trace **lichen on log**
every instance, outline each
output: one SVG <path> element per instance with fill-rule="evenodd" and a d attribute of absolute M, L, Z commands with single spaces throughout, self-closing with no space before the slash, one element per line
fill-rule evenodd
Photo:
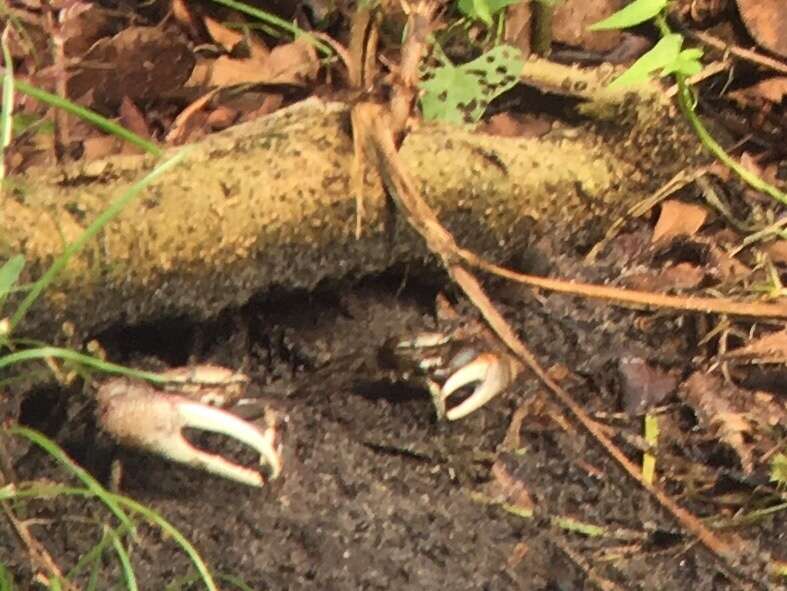
<path fill-rule="evenodd" d="M 356 203 L 350 179 L 354 156 L 348 106 L 310 99 L 262 119 L 226 130 L 199 142 L 179 167 L 155 182 L 75 258 L 18 329 L 20 334 L 44 335 L 54 341 L 66 320 L 84 337 L 114 323 L 139 323 L 172 316 L 206 319 L 273 287 L 310 289 L 325 280 L 353 279 L 383 271 L 393 265 L 429 261 L 429 254 L 418 237 L 393 211 L 373 170 L 366 170 L 363 234 L 356 239 Z M 541 138 L 501 138 L 438 125 L 425 125 L 409 134 L 401 149 L 402 160 L 416 179 L 422 193 L 460 244 L 496 260 L 504 260 L 543 233 L 573 232 L 589 223 L 606 223 L 698 157 L 699 148 L 668 104 L 654 95 L 631 94 L 588 101 L 583 107 L 593 114 L 577 127 L 557 129 Z M 61 251 L 114 199 L 154 165 L 152 158 L 123 156 L 46 171 L 32 171 L 10 183 L 1 206 L 0 261 L 18 252 L 26 257 L 25 281 L 39 276 Z"/>

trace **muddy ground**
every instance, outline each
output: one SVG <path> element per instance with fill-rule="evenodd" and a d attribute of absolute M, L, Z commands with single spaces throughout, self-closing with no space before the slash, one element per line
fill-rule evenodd
<path fill-rule="evenodd" d="M 428 394 L 379 367 L 378 352 L 385 339 L 435 327 L 434 296 L 448 286 L 438 272 L 408 269 L 308 293 L 269 295 L 203 326 L 172 319 L 153 326 L 114 329 L 98 337 L 112 360 L 152 369 L 203 360 L 247 370 L 265 397 L 288 414 L 286 464 L 283 477 L 262 490 L 241 486 L 141 453 L 124 450 L 122 492 L 160 511 L 197 547 L 217 576 L 235 576 L 253 589 L 553 589 L 562 591 L 594 588 L 604 579 L 624 589 L 703 590 L 735 588 L 720 562 L 701 548 L 569 418 L 562 429 L 550 416 L 560 415 L 536 380 L 524 374 L 511 389 L 468 419 L 449 424 L 436 421 Z M 591 413 L 612 413 L 621 408 L 615 367 L 621 355 L 636 353 L 684 374 L 697 350 L 697 318 L 661 313 L 654 316 L 566 296 L 531 293 L 490 282 L 497 301 L 545 366 L 565 365 L 563 384 Z M 43 389 L 25 401 L 21 420 L 55 438 L 80 463 L 106 484 L 114 447 L 96 432 L 88 395 Z M 61 565 L 72 565 L 99 540 L 107 514 L 96 502 L 74 498 L 30 502 L 20 514 L 37 520 L 31 529 Z M 194 572 L 188 558 L 155 528 L 143 526 L 131 553 L 140 589 L 157 589 Z M 528 490 L 537 507 L 534 519 L 523 518 L 478 498 L 488 492 L 495 459 L 497 467 Z M 30 558 L 7 534 L 0 537 L 0 562 L 9 566 L 20 589 L 32 586 Z M 47 456 L 32 448 L 15 465 L 19 479 L 68 480 Z M 612 266 L 588 268 L 578 259 L 554 256 L 550 267 L 559 274 L 598 281 L 617 272 Z M 741 534 L 764 547 L 777 548 L 786 526 L 783 511 Z M 606 535 L 594 538 L 550 525 L 550 516 L 560 516 L 607 528 Z M 515 452 L 502 445 L 514 411 L 525 403 L 532 407 L 518 432 L 521 438 Z M 97 588 L 116 588 L 120 577 L 117 560 L 106 558 Z M 640 419 L 608 420 L 615 429 L 638 433 Z M 681 501 L 695 512 L 711 511 L 694 496 Z M 235 444 L 201 438 L 200 442 L 236 451 Z M 625 451 L 639 462 L 639 452 L 618 438 Z M 692 418 L 679 403 L 670 412 L 686 414 L 687 430 Z M 472 316 L 461 300 L 456 308 Z M 224 578 L 222 588 L 236 588 Z"/>

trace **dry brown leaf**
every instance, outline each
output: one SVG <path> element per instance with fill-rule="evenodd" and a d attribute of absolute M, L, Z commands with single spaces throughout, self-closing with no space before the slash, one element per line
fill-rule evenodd
<path fill-rule="evenodd" d="M 773 263 L 780 264 L 787 264 L 787 240 L 781 239 L 782 240 L 777 240 L 767 244 L 764 248 L 765 251 L 768 255 Z"/>
<path fill-rule="evenodd" d="M 103 135 L 86 138 L 82 141 L 82 158 L 86 161 L 90 161 L 106 157 L 110 155 L 119 153 L 124 142 L 115 136 Z"/>
<path fill-rule="evenodd" d="M 520 1 L 507 7 L 506 11 L 504 41 L 520 49 L 524 57 L 530 56 L 531 50 L 532 12 L 532 6 L 530 2 Z"/>
<path fill-rule="evenodd" d="M 752 471 L 754 463 L 753 458 L 753 445 L 749 442 L 752 431 L 752 425 L 746 412 L 747 402 L 753 399 L 752 393 L 741 389 L 732 384 L 724 383 L 720 376 L 707 374 L 697 371 L 681 386 L 686 401 L 694 410 L 701 424 L 734 450 L 738 456 L 743 470 L 748 474 Z"/>
<path fill-rule="evenodd" d="M 736 0 L 741 18 L 747 30 L 759 45 L 787 59 L 787 10 L 785 10 L 785 0 Z"/>
<path fill-rule="evenodd" d="M 708 266 L 712 267 L 719 279 L 723 281 L 735 281 L 752 273 L 751 269 L 739 260 L 733 257 L 718 245 L 715 240 L 707 243 L 707 250 Z"/>
<path fill-rule="evenodd" d="M 266 58 L 260 59 L 237 59 L 226 56 L 219 57 L 213 63 L 207 84 L 211 86 L 225 87 L 234 85 L 255 83 L 262 84 L 275 84 L 304 85 L 315 78 L 319 70 L 319 62 L 314 48 L 304 40 L 298 41 L 274 48 Z"/>
<path fill-rule="evenodd" d="M 787 327 L 780 331 L 768 334 L 748 343 L 749 344 L 729 352 L 725 355 L 725 359 L 745 360 L 751 363 L 787 363 Z"/>
<path fill-rule="evenodd" d="M 239 112 L 237 110 L 225 105 L 221 105 L 212 111 L 207 117 L 206 124 L 214 131 L 224 129 L 230 126 L 236 122 L 239 116 Z"/>
<path fill-rule="evenodd" d="M 757 159 L 757 158 L 747 151 L 744 151 L 741 155 L 739 159 L 739 163 L 747 170 L 758 176 L 762 176 L 762 168 Z"/>
<path fill-rule="evenodd" d="M 193 39 L 200 39 L 201 35 L 201 28 L 198 20 L 191 11 L 187 0 L 172 0 L 171 7 L 171 11 L 174 18 L 183 28 L 187 30 L 190 35 Z"/>
<path fill-rule="evenodd" d="M 622 0 L 596 0 L 592 2 L 585 0 L 566 0 L 557 4 L 553 15 L 552 30 L 553 41 L 583 48 L 590 51 L 603 52 L 611 50 L 619 44 L 622 34 L 621 30 L 599 31 L 589 31 L 589 25 L 609 16 L 624 6 L 626 2 Z"/>
<path fill-rule="evenodd" d="M 238 59 L 227 56 L 221 56 L 213 61 L 208 80 L 206 82 L 207 86 L 224 87 L 242 84 L 257 83 L 266 83 L 270 81 L 271 76 L 265 65 L 265 62 L 251 59 Z"/>
<path fill-rule="evenodd" d="M 274 48 L 271 52 L 267 65 L 272 77 L 272 83 L 301 85 L 309 82 L 316 78 L 320 66 L 315 47 L 302 38 L 291 43 Z"/>
<path fill-rule="evenodd" d="M 706 272 L 701 268 L 688 262 L 684 262 L 666 267 L 657 277 L 662 289 L 670 288 L 675 289 L 688 289 L 698 287 L 705 278 Z"/>
<path fill-rule="evenodd" d="M 119 110 L 120 120 L 121 124 L 127 129 L 142 137 L 149 139 L 151 138 L 150 130 L 144 115 L 138 107 L 127 97 L 123 97 Z"/>
<path fill-rule="evenodd" d="M 758 82 L 748 87 L 742 89 L 731 94 L 732 96 L 741 95 L 748 97 L 753 97 L 762 99 L 778 105 L 781 104 L 787 94 L 787 77 L 783 76 L 776 76 Z"/>
<path fill-rule="evenodd" d="M 180 112 L 167 134 L 165 140 L 168 143 L 177 145 L 183 143 L 198 124 L 194 121 L 196 114 L 201 112 L 205 106 L 219 91 L 219 89 L 213 89 L 198 99 L 193 102 Z"/>
<path fill-rule="evenodd" d="M 659 272 L 651 272 L 631 273 L 622 277 L 622 285 L 632 289 L 655 292 L 671 289 L 689 289 L 698 286 L 705 278 L 706 272 L 701 268 L 686 262 L 668 266 Z"/>
<path fill-rule="evenodd" d="M 704 207 L 675 200 L 667 200 L 662 204 L 660 214 L 651 240 L 653 243 L 660 242 L 668 242 L 679 236 L 693 236 L 704 223 L 707 217 L 707 211 Z"/>
<path fill-rule="evenodd" d="M 180 88 L 189 77 L 194 64 L 194 57 L 187 44 L 176 35 L 172 35 L 156 27 L 128 27 L 113 37 L 103 39 L 93 45 L 83 58 L 84 66 L 76 69 L 67 82 L 68 98 L 77 99 L 92 95 L 90 106 L 94 103 L 113 107 L 119 105 L 125 95 L 134 102 L 154 99 Z"/>
<path fill-rule="evenodd" d="M 551 123 L 544 118 L 536 117 L 527 117 L 521 114 L 517 114 L 508 111 L 496 114 L 489 118 L 487 122 L 482 125 L 480 132 L 505 137 L 541 137 L 550 131 L 552 127 Z"/>
<path fill-rule="evenodd" d="M 71 57 L 81 56 L 97 41 L 103 37 L 112 34 L 116 18 L 113 13 L 103 8 L 94 2 L 73 2 L 61 10 L 59 14 L 60 28 L 64 54 Z"/>
<path fill-rule="evenodd" d="M 645 359 L 637 356 L 622 356 L 618 363 L 618 371 L 620 375 L 623 400 L 623 410 L 628 414 L 640 414 L 663 402 L 665 398 L 674 392 L 678 384 L 678 379 L 676 375 L 649 364 Z"/>
<path fill-rule="evenodd" d="M 491 471 L 492 480 L 487 484 L 486 491 L 488 495 L 498 502 L 506 503 L 524 511 L 532 511 L 536 505 L 528 491 L 526 485 L 521 478 L 514 474 L 506 464 L 504 457 L 494 462 Z"/>
<path fill-rule="evenodd" d="M 236 47 L 240 43 L 244 40 L 244 35 L 240 32 L 229 28 L 211 18 L 206 16 L 203 21 L 210 37 L 228 53 L 231 53 Z"/>

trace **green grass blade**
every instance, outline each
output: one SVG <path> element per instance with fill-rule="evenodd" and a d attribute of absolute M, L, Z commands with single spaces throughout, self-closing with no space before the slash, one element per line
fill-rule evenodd
<path fill-rule="evenodd" d="M 125 496 L 109 492 L 97 485 L 103 492 L 102 502 L 106 498 L 115 504 L 141 516 L 149 522 L 159 527 L 159 529 L 181 547 L 191 560 L 209 591 L 218 591 L 216 584 L 205 563 L 193 545 L 176 528 L 157 512 Z M 27 487 L 22 490 L 14 484 L 0 488 L 0 501 L 29 497 L 39 497 L 43 494 L 51 496 L 62 494 L 87 497 L 96 496 L 93 488 L 81 488 L 50 484 Z M 25 429 L 18 426 L 16 429 Z"/>
<path fill-rule="evenodd" d="M 14 82 L 13 73 L 13 62 L 8 45 L 7 39 L 9 30 L 8 26 L 2 34 L 2 51 L 4 62 L 4 68 L 2 92 L 2 109 L 0 112 L 0 183 L 5 179 L 5 150 L 10 145 L 13 122 L 12 116 L 13 114 Z"/>
<path fill-rule="evenodd" d="M 186 148 L 181 150 L 173 156 L 155 167 L 150 173 L 130 187 L 122 196 L 117 199 L 93 221 L 80 237 L 66 247 L 62 255 L 56 259 L 42 277 L 35 282 L 11 319 L 11 331 L 17 326 L 40 295 L 44 291 L 63 269 L 71 258 L 84 248 L 87 243 L 95 237 L 98 232 L 144 189 L 156 179 L 181 162 L 190 150 Z"/>
<path fill-rule="evenodd" d="M 145 506 L 129 498 L 119 495 L 109 493 L 109 496 L 113 498 L 117 503 L 123 505 L 133 512 L 138 513 L 146 519 L 157 526 L 180 546 L 189 557 L 199 573 L 209 591 L 217 591 L 217 587 L 206 565 L 197 551 L 191 543 L 171 524 L 156 512 Z"/>
<path fill-rule="evenodd" d="M 121 526 L 115 530 L 105 530 L 101 539 L 87 552 L 80 557 L 76 564 L 71 568 L 67 574 L 67 578 L 72 579 L 76 577 L 86 566 L 91 565 L 91 580 L 97 579 L 98 573 L 98 569 L 101 565 L 101 558 L 105 552 L 113 542 L 113 539 L 122 538 L 129 531 Z M 80 489 L 83 495 L 87 496 L 91 494 L 87 489 Z M 95 582 L 87 588 L 95 588 Z"/>
<path fill-rule="evenodd" d="M 76 363 L 107 373 L 118 374 L 159 383 L 165 382 L 167 379 L 158 374 L 132 369 L 69 349 L 50 346 L 45 346 L 32 349 L 26 349 L 0 357 L 0 369 L 19 363 L 27 361 L 51 358 L 57 358 Z"/>
<path fill-rule="evenodd" d="M 20 80 L 16 80 L 15 85 L 17 90 L 35 99 L 72 114 L 88 122 L 106 132 L 122 139 L 134 145 L 155 156 L 161 156 L 164 152 L 159 146 L 143 138 L 112 121 L 91 110 L 74 103 L 57 95 L 52 94 Z"/>
<path fill-rule="evenodd" d="M 12 591 L 14 586 L 14 582 L 11 574 L 5 566 L 0 562 L 0 591 Z"/>
<path fill-rule="evenodd" d="M 6 429 L 9 434 L 26 438 L 43 449 L 53 458 L 81 481 L 94 495 L 100 499 L 122 524 L 130 530 L 134 532 L 134 527 L 130 519 L 112 495 L 103 487 L 86 471 L 71 460 L 60 447 L 42 434 L 34 430 L 18 425 L 12 425 Z"/>
<path fill-rule="evenodd" d="M 324 56 L 331 56 L 334 52 L 328 45 L 321 42 L 307 32 L 295 25 L 272 14 L 241 2 L 233 0 L 211 0 L 215 3 L 223 5 L 254 17 L 262 21 L 286 31 L 296 38 L 301 36 Z"/>
<path fill-rule="evenodd" d="M 16 255 L 0 266 L 0 311 L 2 311 L 3 304 L 8 293 L 16 283 L 20 275 L 25 263 L 23 255 Z"/>
<path fill-rule="evenodd" d="M 112 540 L 112 544 L 115 551 L 118 556 L 126 586 L 129 591 L 138 591 L 135 574 L 129 556 L 119 538 L 115 533 L 110 531 L 109 533 Z"/>

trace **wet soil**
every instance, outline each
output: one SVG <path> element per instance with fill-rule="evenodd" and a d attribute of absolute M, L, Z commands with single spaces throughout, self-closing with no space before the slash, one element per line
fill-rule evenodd
<path fill-rule="evenodd" d="M 621 589 L 734 589 L 721 564 L 686 534 L 569 419 L 564 417 L 535 380 L 525 374 L 503 395 L 467 419 L 451 424 L 436 421 L 428 393 L 379 367 L 379 346 L 391 337 L 435 328 L 434 296 L 447 285 L 437 273 L 426 275 L 409 270 L 310 293 L 269 295 L 211 323 L 198 326 L 174 320 L 152 326 L 120 329 L 99 336 L 111 359 L 148 368 L 205 360 L 248 371 L 264 399 L 288 414 L 284 476 L 261 490 L 235 484 L 141 453 L 123 449 L 122 492 L 162 513 L 194 544 L 226 589 L 236 588 L 227 577 L 236 577 L 253 589 L 586 589 L 615 582 Z M 637 352 L 679 371 L 685 370 L 696 340 L 693 320 L 668 314 L 645 326 L 634 322 L 642 313 L 564 296 L 530 293 L 508 286 L 488 284 L 504 311 L 546 367 L 567 367 L 562 384 L 591 412 L 613 413 L 621 408 L 614 368 L 620 356 Z M 106 484 L 114 446 L 96 433 L 89 396 L 74 391 L 55 414 L 51 391 L 33 394 L 23 405 L 22 420 L 54 437 L 73 457 Z M 99 505 L 73 496 L 31 502 L 20 508 L 24 517 L 37 518 L 32 530 L 62 565 L 72 565 L 101 538 L 101 522 L 111 521 Z M 155 528 L 142 525 L 131 555 L 140 589 L 160 589 L 195 572 L 187 556 Z M 487 501 L 493 466 L 527 489 L 537 508 L 532 518 L 524 518 Z M 19 479 L 68 480 L 46 455 L 30 448 L 14 466 Z M 30 562 L 25 552 L 6 535 L 0 536 L 0 562 L 8 566 L 21 589 L 31 584 Z M 606 271 L 563 258 L 554 258 L 558 273 L 599 281 Z M 785 518 L 777 515 L 747 534 L 762 544 L 777 543 Z M 513 413 L 525 403 L 537 407 L 514 433 L 520 438 L 514 449 L 503 444 Z M 604 535 L 593 537 L 554 525 L 557 516 L 605 528 Z M 99 574 L 100 589 L 122 580 L 116 560 L 106 559 Z M 198 442 L 239 453 L 234 443 L 199 437 Z M 631 457 L 639 458 L 637 450 L 620 442 Z M 460 299 L 457 310 L 472 316 Z M 627 419 L 636 432 L 638 419 Z"/>

